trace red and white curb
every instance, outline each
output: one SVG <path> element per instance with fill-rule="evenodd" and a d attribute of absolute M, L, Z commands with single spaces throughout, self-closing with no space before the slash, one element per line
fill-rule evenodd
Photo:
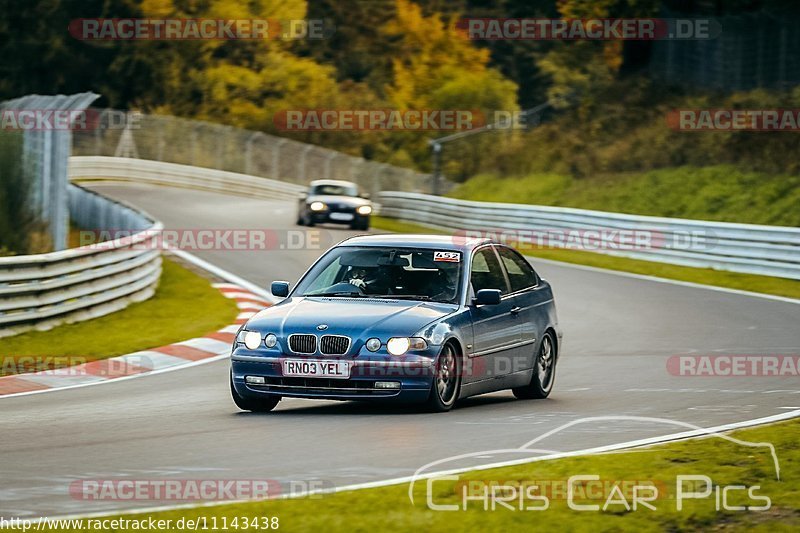
<path fill-rule="evenodd" d="M 260 310 L 271 305 L 271 302 L 238 284 L 228 283 L 213 284 L 224 296 L 235 300 L 240 312 L 233 324 L 205 336 L 147 350 L 59 369 L 0 377 L 0 398 L 97 384 L 125 378 L 137 377 L 195 365 L 202 361 L 209 362 L 214 359 L 220 359 L 228 356 L 238 328 Z"/>

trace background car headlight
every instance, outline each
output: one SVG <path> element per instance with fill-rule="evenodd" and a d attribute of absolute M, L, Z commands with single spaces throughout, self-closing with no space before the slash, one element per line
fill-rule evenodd
<path fill-rule="evenodd" d="M 374 352 L 380 349 L 382 343 L 381 343 L 380 339 L 376 338 L 370 338 L 365 343 L 366 347 L 369 351 Z"/>
<path fill-rule="evenodd" d="M 275 334 L 270 333 L 265 337 L 265 341 L 264 342 L 266 347 L 268 348 L 272 348 L 276 346 L 277 342 L 277 338 Z"/>
<path fill-rule="evenodd" d="M 359 206 L 357 209 L 357 213 L 361 215 L 369 215 L 372 211 L 372 207 L 368 205 L 362 205 L 364 206 Z"/>
<path fill-rule="evenodd" d="M 257 349 L 261 343 L 261 336 L 259 332 L 253 331 L 249 331 L 245 333 L 244 342 L 247 348 L 253 350 Z"/>
<path fill-rule="evenodd" d="M 309 208 L 313 211 L 320 211 L 324 210 L 326 206 L 323 202 L 315 201 L 310 204 Z"/>

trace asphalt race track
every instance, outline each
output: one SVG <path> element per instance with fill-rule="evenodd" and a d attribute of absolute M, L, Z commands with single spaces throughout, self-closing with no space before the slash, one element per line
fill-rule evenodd
<path fill-rule="evenodd" d="M 671 376 L 665 367 L 668 356 L 679 354 L 800 354 L 800 304 L 659 282 L 533 261 L 538 271 L 553 284 L 565 337 L 554 392 L 546 401 L 516 401 L 509 391 L 469 399 L 448 414 L 424 414 L 401 408 L 324 401 L 284 400 L 272 414 L 239 413 L 229 398 L 227 360 L 172 372 L 97 386 L 0 400 L 0 517 L 50 516 L 162 505 L 166 502 L 82 501 L 71 497 L 68 490 L 71 481 L 90 478 L 179 479 L 193 478 L 311 480 L 338 486 L 410 475 L 427 462 L 458 454 L 518 446 L 567 422 L 590 416 L 627 415 L 669 418 L 706 427 L 778 414 L 800 406 L 798 377 L 765 377 L 707 378 Z M 281 240 L 285 230 L 304 230 L 295 226 L 295 208 L 291 202 L 272 202 L 186 190 L 99 183 L 94 190 L 139 206 L 163 221 L 167 228 L 271 228 Z M 276 278 L 295 281 L 323 250 L 198 252 L 198 256 L 263 287 Z M 682 428 L 634 421 L 610 421 L 572 427 L 537 444 L 551 450 L 566 451 L 672 433 Z M 348 236 L 349 230 L 323 228 L 321 234 L 325 246 Z M 476 464 L 519 458 L 488 454 L 471 460 Z M 448 463 L 447 468 L 469 463 Z"/>

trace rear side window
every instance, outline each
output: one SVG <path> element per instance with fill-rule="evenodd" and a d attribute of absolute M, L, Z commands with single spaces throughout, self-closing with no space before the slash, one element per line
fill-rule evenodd
<path fill-rule="evenodd" d="M 512 292 L 515 292 L 536 286 L 538 282 L 535 272 L 528 262 L 516 252 L 506 247 L 496 247 L 507 273 L 511 287 Z"/>
<path fill-rule="evenodd" d="M 482 289 L 500 289 L 502 294 L 508 293 L 508 287 L 499 262 L 492 248 L 488 246 L 474 253 L 472 261 L 471 282 L 474 293 Z"/>

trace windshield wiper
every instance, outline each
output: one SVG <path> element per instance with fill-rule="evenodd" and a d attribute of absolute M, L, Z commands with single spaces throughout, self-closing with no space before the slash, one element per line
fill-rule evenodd
<path fill-rule="evenodd" d="M 432 300 L 431 296 L 423 295 L 409 295 L 401 294 L 397 295 L 385 294 L 383 295 L 370 295 L 370 297 L 375 298 L 403 299 L 421 300 L 428 301 Z"/>
<path fill-rule="evenodd" d="M 337 291 L 333 292 L 311 293 L 302 295 L 305 297 L 334 297 L 338 296 L 349 297 L 366 297 L 366 295 L 356 291 Z"/>

